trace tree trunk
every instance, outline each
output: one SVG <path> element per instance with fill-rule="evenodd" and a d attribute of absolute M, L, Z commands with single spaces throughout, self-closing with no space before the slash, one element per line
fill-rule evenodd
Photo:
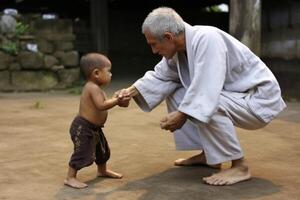
<path fill-rule="evenodd" d="M 261 0 L 230 0 L 230 21 L 229 30 L 230 34 L 237 38 L 239 40 L 250 48 L 253 52 L 259 56 L 261 53 Z"/>
<path fill-rule="evenodd" d="M 90 1 L 91 19 L 92 39 L 93 43 L 93 50 L 101 53 L 106 54 L 108 53 L 108 4 L 107 0 L 92 0 Z"/>

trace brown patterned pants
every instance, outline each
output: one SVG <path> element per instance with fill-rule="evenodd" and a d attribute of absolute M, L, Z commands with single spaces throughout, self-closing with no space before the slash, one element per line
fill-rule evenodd
<path fill-rule="evenodd" d="M 106 139 L 102 131 L 102 127 L 91 123 L 83 118 L 77 115 L 73 121 L 70 128 L 70 133 L 74 146 L 74 151 L 71 157 L 69 162 L 69 166 L 77 170 L 79 170 L 84 167 L 91 165 L 94 161 L 98 166 L 99 165 L 106 163 L 110 157 L 110 149 Z"/>

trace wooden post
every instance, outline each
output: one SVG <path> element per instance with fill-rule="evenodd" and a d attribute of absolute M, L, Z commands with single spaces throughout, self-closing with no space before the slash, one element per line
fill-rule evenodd
<path fill-rule="evenodd" d="M 91 0 L 90 2 L 91 24 L 92 38 L 93 50 L 102 53 L 107 54 L 108 52 L 108 0 Z"/>
<path fill-rule="evenodd" d="M 256 55 L 260 56 L 261 52 L 261 0 L 230 0 L 230 16 L 229 31 L 231 35 L 232 35 L 249 47 Z"/>

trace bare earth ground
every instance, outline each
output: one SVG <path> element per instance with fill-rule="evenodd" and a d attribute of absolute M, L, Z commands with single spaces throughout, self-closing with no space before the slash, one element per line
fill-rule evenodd
<path fill-rule="evenodd" d="M 221 187 L 202 184 L 201 178 L 215 172 L 215 170 L 203 167 L 174 167 L 173 162 L 176 158 L 190 156 L 199 152 L 180 152 L 174 150 L 172 134 L 159 129 L 159 121 L 166 112 L 164 102 L 151 113 L 143 113 L 133 101 L 128 109 L 116 107 L 110 110 L 108 120 L 104 130 L 111 147 L 112 155 L 109 164 L 113 170 L 124 174 L 124 178 L 120 180 L 112 179 L 96 178 L 96 169 L 95 165 L 84 169 L 79 172 L 79 179 L 90 184 L 87 189 L 77 190 L 64 186 L 63 181 L 66 174 L 69 157 L 72 151 L 72 144 L 68 133 L 69 125 L 78 110 L 79 95 L 73 95 L 66 92 L 49 92 L 47 93 L 0 93 L 0 199 L 19 200 L 50 200 L 54 199 L 65 200 L 111 200 L 115 199 L 130 200 L 161 200 L 165 199 L 176 200 L 239 200 L 243 199 L 260 200 L 300 200 L 300 103 L 289 103 L 287 109 L 275 120 L 265 128 L 258 131 L 247 131 L 238 129 L 239 136 L 254 177 L 252 180 L 231 186 Z M 110 91 L 122 87 L 122 82 L 109 90 Z"/>

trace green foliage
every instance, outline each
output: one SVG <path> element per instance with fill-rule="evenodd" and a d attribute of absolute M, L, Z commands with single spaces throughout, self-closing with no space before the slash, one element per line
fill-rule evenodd
<path fill-rule="evenodd" d="M 2 39 L 0 46 L 0 50 L 8 54 L 13 55 L 17 55 L 21 47 L 20 46 L 19 37 L 29 32 L 29 25 L 21 22 L 17 22 L 16 27 L 14 32 L 9 35 L 6 39 Z"/>
<path fill-rule="evenodd" d="M 16 36 L 18 36 L 26 34 L 29 32 L 29 25 L 27 24 L 25 24 L 21 22 L 17 22 L 15 32 Z"/>
<path fill-rule="evenodd" d="M 6 53 L 13 55 L 17 55 L 19 50 L 19 47 L 18 42 L 11 41 L 7 41 L 7 42 L 1 45 L 1 50 Z"/>
<path fill-rule="evenodd" d="M 205 11 L 208 12 L 222 12 L 222 11 L 219 7 L 218 5 L 213 5 L 215 6 L 210 6 L 205 8 Z"/>
<path fill-rule="evenodd" d="M 36 101 L 33 106 L 34 109 L 41 109 L 45 108 L 45 104 L 44 104 L 40 101 Z"/>

